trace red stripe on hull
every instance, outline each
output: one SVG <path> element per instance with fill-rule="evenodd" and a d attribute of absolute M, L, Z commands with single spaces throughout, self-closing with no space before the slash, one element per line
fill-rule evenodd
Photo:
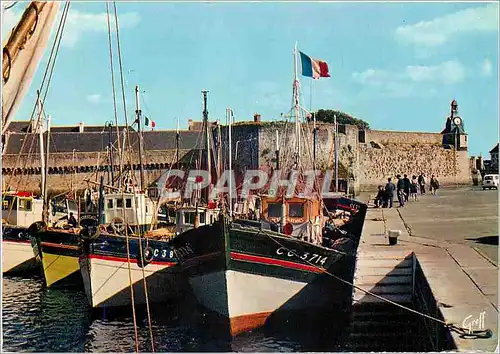
<path fill-rule="evenodd" d="M 41 246 L 45 246 L 59 248 L 69 249 L 73 250 L 77 250 L 79 249 L 78 246 L 74 246 L 70 245 L 59 244 L 47 242 L 41 242 Z"/>
<path fill-rule="evenodd" d="M 92 254 L 88 256 L 88 258 L 93 259 L 97 259 L 110 261 L 121 262 L 127 262 L 127 260 L 128 259 L 119 257 Z M 172 266 L 173 266 L 177 264 L 176 262 L 160 261 L 153 261 L 148 264 L 151 264 Z M 136 264 L 137 264 L 137 260 L 133 258 L 130 258 L 130 262 Z"/>
<path fill-rule="evenodd" d="M 29 241 L 19 240 L 21 241 L 6 240 L 2 240 L 2 242 L 14 244 L 30 244 L 31 246 L 31 242 Z"/>
<path fill-rule="evenodd" d="M 235 252 L 231 252 L 231 258 L 235 260 L 239 260 L 264 264 L 275 265 L 287 268 L 291 268 L 301 270 L 317 273 L 324 273 L 321 269 L 317 267 L 311 266 L 289 261 L 279 260 L 271 258 L 252 255 L 239 253 Z"/>

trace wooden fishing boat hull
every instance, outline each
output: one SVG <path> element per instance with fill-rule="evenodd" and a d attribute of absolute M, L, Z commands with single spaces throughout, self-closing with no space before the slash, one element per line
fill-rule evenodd
<path fill-rule="evenodd" d="M 27 228 L 14 226 L 4 225 L 2 232 L 2 270 L 3 274 L 14 274 L 33 273 L 40 268 L 39 267 L 33 251 Z"/>
<path fill-rule="evenodd" d="M 83 286 L 79 265 L 79 248 L 80 238 L 78 231 L 60 230 L 39 230 L 41 231 L 31 233 L 34 254 L 40 259 L 41 269 L 46 287 L 79 287 Z"/>
<path fill-rule="evenodd" d="M 132 284 L 135 304 L 145 304 L 146 300 L 144 288 L 143 269 L 146 282 L 149 302 L 164 302 L 181 295 L 183 290 L 183 279 L 176 258 L 172 249 L 166 241 L 142 239 L 144 259 L 140 257 L 139 242 L 138 237 L 129 237 L 130 273 L 126 245 L 126 238 L 122 236 L 102 234 L 95 238 L 85 240 L 82 245 L 79 263 L 86 295 L 90 305 L 94 308 L 128 306 L 132 301 L 130 285 Z"/>
<path fill-rule="evenodd" d="M 186 273 L 194 295 L 201 305 L 219 317 L 229 334 L 234 336 L 242 332 L 259 328 L 265 325 L 276 329 L 288 323 L 309 330 L 321 331 L 332 335 L 344 329 L 351 310 L 353 290 L 352 285 L 356 261 L 356 255 L 361 229 L 357 227 L 357 232 L 338 238 L 330 248 L 306 242 L 271 231 L 248 227 L 243 227 L 222 221 L 217 224 L 202 227 L 185 232 L 172 241 L 173 246 L 192 248 L 193 253 L 180 259 L 182 268 Z M 359 219 L 362 228 L 365 212 Z"/>

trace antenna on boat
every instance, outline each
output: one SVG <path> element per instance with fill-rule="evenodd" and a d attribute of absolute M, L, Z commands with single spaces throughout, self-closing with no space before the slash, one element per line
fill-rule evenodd
<path fill-rule="evenodd" d="M 138 134 L 139 142 L 139 153 L 140 175 L 140 190 L 143 191 L 144 185 L 144 170 L 142 158 L 143 152 L 143 142 L 141 130 L 141 112 L 139 98 L 139 87 L 137 84 L 135 88 L 136 104 L 136 118 Z"/>

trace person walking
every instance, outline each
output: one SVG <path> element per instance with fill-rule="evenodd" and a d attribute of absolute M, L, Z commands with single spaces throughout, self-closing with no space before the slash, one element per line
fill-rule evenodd
<path fill-rule="evenodd" d="M 397 183 L 397 195 L 399 203 L 399 207 L 404 207 L 405 198 L 404 195 L 404 186 L 405 188 L 404 179 L 399 175 L 397 175 L 398 180 Z"/>
<path fill-rule="evenodd" d="M 420 187 L 420 189 L 421 195 L 425 194 L 425 175 L 422 173 L 421 173 L 418 178 L 418 183 Z"/>
<path fill-rule="evenodd" d="M 405 202 L 408 202 L 408 200 L 410 193 L 411 182 L 407 176 L 407 174 L 404 174 L 403 183 L 404 181 L 404 196 Z"/>
<path fill-rule="evenodd" d="M 388 178 L 388 181 L 385 186 L 385 189 L 387 201 L 387 207 L 392 208 L 393 204 L 394 194 L 395 188 L 396 190 L 394 183 L 391 182 L 391 178 Z"/>
<path fill-rule="evenodd" d="M 439 190 L 439 183 L 437 179 L 433 174 L 430 181 L 430 188 L 431 194 L 436 195 L 437 191 L 438 188 Z"/>
<path fill-rule="evenodd" d="M 379 184 L 378 188 L 378 192 L 375 198 L 375 206 L 376 208 L 381 207 L 383 206 L 386 198 L 385 199 L 385 194 L 386 194 L 383 186 Z"/>
<path fill-rule="evenodd" d="M 413 174 L 410 189 L 410 197 L 415 201 L 419 200 L 418 199 L 418 186 L 417 177 L 414 175 Z"/>

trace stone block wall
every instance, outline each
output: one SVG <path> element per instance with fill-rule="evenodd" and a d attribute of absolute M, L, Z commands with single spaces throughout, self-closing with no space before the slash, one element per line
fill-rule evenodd
<path fill-rule="evenodd" d="M 466 184 L 470 183 L 470 170 L 466 151 L 458 151 L 442 148 L 442 146 L 437 144 L 427 144 L 409 143 L 405 144 L 397 143 L 388 143 L 378 148 L 371 147 L 371 144 L 360 144 L 359 149 L 360 153 L 361 179 L 360 190 L 370 190 L 383 183 L 390 177 L 394 179 L 397 174 L 417 175 L 423 172 L 426 176 L 429 182 L 431 175 L 435 175 L 439 180 L 441 185 L 454 184 Z"/>
<path fill-rule="evenodd" d="M 368 143 L 371 141 L 378 143 L 415 144 L 442 144 L 442 135 L 439 133 L 415 132 L 384 131 L 376 130 L 365 130 L 365 142 Z"/>

